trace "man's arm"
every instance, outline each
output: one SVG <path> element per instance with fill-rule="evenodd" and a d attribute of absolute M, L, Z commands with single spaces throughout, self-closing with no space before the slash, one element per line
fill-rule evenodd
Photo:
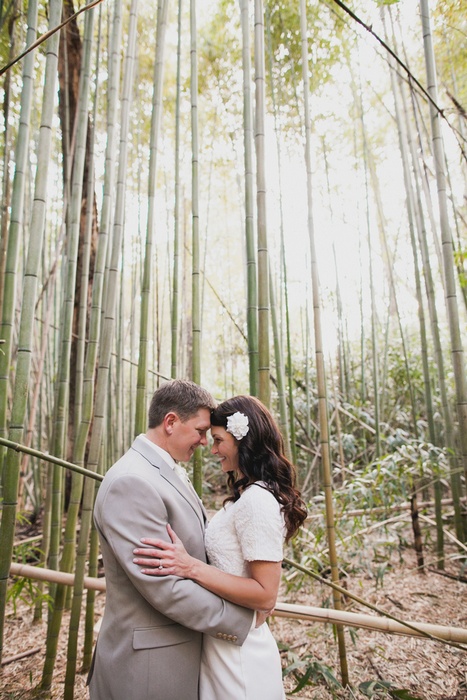
<path fill-rule="evenodd" d="M 242 644 L 252 625 L 253 615 L 251 611 L 226 601 L 187 579 L 170 576 L 163 579 L 154 579 L 144 575 L 133 561 L 133 549 L 138 546 L 141 532 L 147 532 L 156 538 L 168 540 L 166 526 L 170 519 L 188 538 L 187 547 L 191 554 L 200 556 L 204 546 L 202 526 L 195 514 L 174 489 L 173 499 L 161 496 L 152 479 L 132 473 L 126 473 L 118 476 L 105 486 L 95 513 L 97 526 L 110 547 L 119 565 L 136 589 L 156 611 L 184 626 L 214 636 L 221 634 L 238 644 Z M 161 484 L 171 496 L 171 485 Z"/>
<path fill-rule="evenodd" d="M 145 547 L 134 550 L 136 556 L 134 560 L 145 574 L 157 577 L 173 575 L 189 578 L 220 597 L 242 606 L 255 610 L 272 610 L 275 606 L 281 578 L 281 561 L 268 561 L 261 560 L 249 562 L 249 576 L 240 576 L 224 572 L 188 554 L 182 542 L 170 526 L 168 526 L 168 533 L 172 541 L 171 545 L 162 540 L 144 538 L 143 542 Z M 164 565 L 159 569 L 159 563 Z"/>

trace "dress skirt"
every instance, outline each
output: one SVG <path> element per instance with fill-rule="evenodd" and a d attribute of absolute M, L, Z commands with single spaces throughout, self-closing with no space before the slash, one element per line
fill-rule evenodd
<path fill-rule="evenodd" d="M 258 628 L 251 630 L 242 647 L 204 634 L 200 679 L 200 700 L 283 700 L 285 696 L 282 683 L 281 661 L 277 645 L 267 624 L 265 623 Z"/>

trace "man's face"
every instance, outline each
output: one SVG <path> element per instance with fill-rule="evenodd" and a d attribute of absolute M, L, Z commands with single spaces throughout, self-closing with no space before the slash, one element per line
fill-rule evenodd
<path fill-rule="evenodd" d="M 189 460 L 198 446 L 207 444 L 207 432 L 210 427 L 210 412 L 207 408 L 202 408 L 192 417 L 184 422 L 176 415 L 172 425 L 172 433 L 170 437 L 170 455 L 177 461 L 185 462 Z"/>

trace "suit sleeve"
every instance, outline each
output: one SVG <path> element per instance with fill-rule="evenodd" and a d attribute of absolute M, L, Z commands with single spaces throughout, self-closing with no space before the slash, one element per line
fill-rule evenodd
<path fill-rule="evenodd" d="M 137 590 L 154 609 L 181 625 L 212 636 L 229 634 L 229 640 L 241 646 L 252 625 L 254 611 L 227 602 L 190 580 L 173 576 L 151 577 L 141 573 L 140 567 L 133 563 L 133 548 L 141 546 L 140 537 L 148 536 L 169 541 L 166 526 L 168 521 L 181 538 L 190 554 L 199 558 L 200 544 L 204 545 L 200 524 L 194 513 L 187 513 L 186 505 L 179 513 L 171 508 L 170 500 L 164 500 L 152 481 L 133 473 L 120 475 L 105 488 L 95 515 L 98 528 L 112 550 L 116 561 L 104 562 L 107 573 L 109 565 L 121 568 Z"/>

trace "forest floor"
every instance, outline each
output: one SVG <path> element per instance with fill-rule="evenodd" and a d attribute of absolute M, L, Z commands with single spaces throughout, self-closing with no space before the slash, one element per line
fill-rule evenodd
<path fill-rule="evenodd" d="M 309 670 L 309 684 L 292 694 L 298 683 L 292 672 L 287 673 L 284 680 L 287 697 L 320 700 L 334 699 L 393 698 L 425 700 L 467 700 L 467 651 L 433 641 L 364 630 L 346 628 L 345 634 L 350 681 L 350 687 L 344 690 L 332 684 L 332 679 L 340 676 L 338 651 L 331 625 L 275 617 L 270 620 L 272 631 L 280 646 L 285 670 L 295 661 L 300 662 L 297 672 L 302 676 Z M 345 582 L 348 590 L 401 619 L 467 628 L 467 584 L 441 575 L 430 570 L 423 574 L 417 572 L 415 554 L 411 547 L 392 551 L 384 567 L 384 573 L 376 578 L 372 574 L 349 576 Z M 3 662 L 0 675 L 0 699 L 5 700 L 30 700 L 38 696 L 36 689 L 40 681 L 44 659 L 46 624 L 42 622 L 33 624 L 31 604 L 18 598 L 15 609 L 10 601 L 6 620 Z M 286 602 L 317 606 L 327 605 L 330 590 L 321 584 L 297 577 L 291 581 L 283 583 L 279 599 Z M 56 668 L 50 698 L 63 698 L 66 657 L 68 613 L 65 613 L 59 642 Z M 85 700 L 88 696 L 86 686 L 86 673 L 77 673 L 74 700 Z M 361 683 L 377 682 L 391 684 L 389 690 L 362 691 Z M 373 614 L 349 599 L 344 602 L 347 610 L 367 614 Z M 96 621 L 102 614 L 106 595 L 98 594 L 96 601 Z M 457 575 L 458 569 L 451 563 L 447 571 Z M 31 654 L 15 660 L 11 658 L 26 652 Z"/>

